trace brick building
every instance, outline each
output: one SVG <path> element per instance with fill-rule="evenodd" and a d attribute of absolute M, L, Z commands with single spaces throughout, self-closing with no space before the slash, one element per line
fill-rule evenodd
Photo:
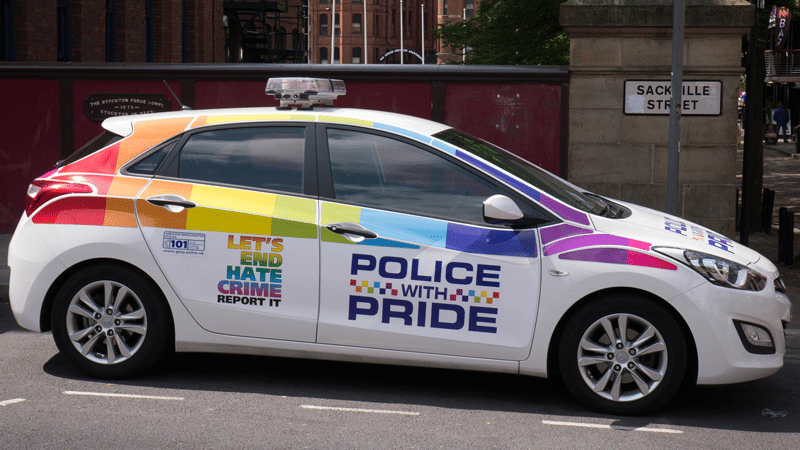
<path fill-rule="evenodd" d="M 403 63 L 407 64 L 434 63 L 460 59 L 460 53 L 440 46 L 430 33 L 441 23 L 448 23 L 472 16 L 480 0 L 256 0 L 0 0 L 3 17 L 0 30 L 0 61 L 13 61 L 203 63 L 224 62 L 311 63 Z"/>

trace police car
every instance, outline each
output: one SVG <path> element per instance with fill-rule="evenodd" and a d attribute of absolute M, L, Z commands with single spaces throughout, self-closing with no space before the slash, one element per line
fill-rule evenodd
<path fill-rule="evenodd" d="M 562 379 L 573 395 L 593 409 L 616 414 L 646 414 L 664 405 L 682 385 L 737 383 L 769 376 L 782 367 L 791 306 L 775 266 L 761 255 L 716 233 L 678 217 L 589 193 L 495 146 L 437 122 L 385 112 L 334 108 L 331 101 L 347 90 L 339 79 L 270 79 L 266 93 L 280 100 L 280 107 L 186 111 L 110 118 L 103 122 L 104 133 L 30 185 L 25 209 L 9 247 L 11 305 L 18 324 L 32 331 L 52 330 L 58 349 L 85 374 L 101 378 L 129 377 L 146 370 L 171 351 L 257 354 L 502 372 Z"/>

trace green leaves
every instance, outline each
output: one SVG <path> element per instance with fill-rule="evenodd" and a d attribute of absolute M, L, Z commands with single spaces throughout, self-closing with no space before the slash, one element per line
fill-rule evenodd
<path fill-rule="evenodd" d="M 453 46 L 454 53 L 461 54 L 464 48 L 469 48 L 466 60 L 468 64 L 523 65 L 565 65 L 569 63 L 569 39 L 559 28 L 559 6 L 566 0 L 483 0 L 474 17 L 457 23 L 440 25 L 437 34 L 443 44 Z"/>

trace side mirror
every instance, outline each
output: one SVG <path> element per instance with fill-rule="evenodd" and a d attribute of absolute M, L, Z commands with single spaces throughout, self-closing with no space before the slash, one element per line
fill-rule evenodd
<path fill-rule="evenodd" d="M 503 195 L 497 194 L 486 199 L 483 203 L 483 212 L 484 218 L 488 223 L 503 224 L 511 224 L 524 218 L 524 214 L 516 203 L 509 198 Z"/>

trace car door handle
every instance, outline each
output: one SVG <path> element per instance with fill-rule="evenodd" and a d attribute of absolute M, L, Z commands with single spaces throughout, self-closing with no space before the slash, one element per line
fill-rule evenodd
<path fill-rule="evenodd" d="M 163 207 L 172 212 L 179 212 L 185 209 L 193 208 L 197 206 L 197 204 L 177 195 L 169 194 L 159 195 L 150 197 L 146 199 L 147 202 L 156 206 Z"/>
<path fill-rule="evenodd" d="M 356 242 L 358 242 L 364 239 L 375 239 L 379 235 L 358 224 L 347 222 L 341 222 L 339 223 L 333 223 L 325 225 L 326 228 L 332 232 L 342 235 L 349 240 Z"/>

